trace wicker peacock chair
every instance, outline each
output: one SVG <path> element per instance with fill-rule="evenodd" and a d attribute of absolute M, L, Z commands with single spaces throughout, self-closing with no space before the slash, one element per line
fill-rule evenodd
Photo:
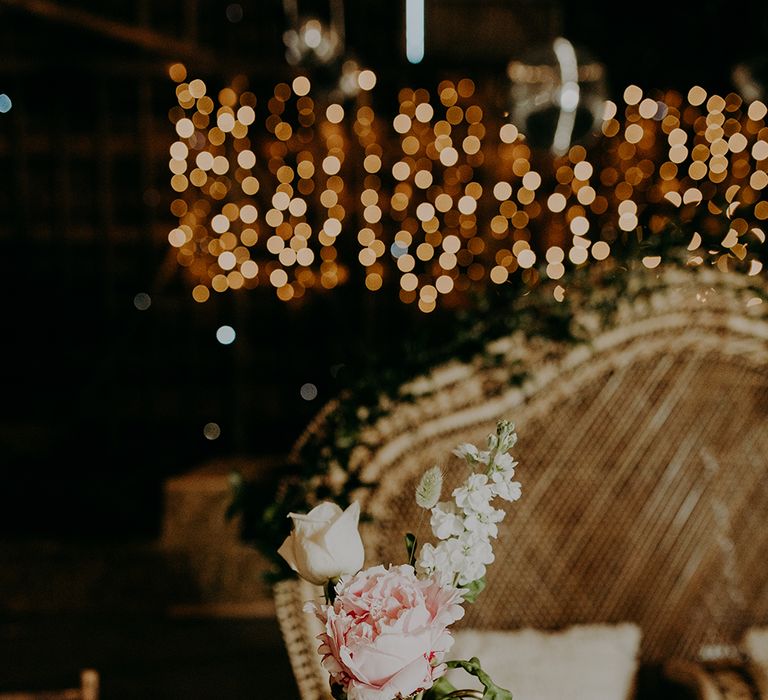
<path fill-rule="evenodd" d="M 768 421 L 768 316 L 758 298 L 766 293 L 753 278 L 734 273 L 676 268 L 635 274 L 620 299 L 610 301 L 611 312 L 601 316 L 586 302 L 573 318 L 586 333 L 578 344 L 514 336 L 493 340 L 475 362 L 444 364 L 402 389 L 409 397 L 364 431 L 354 457 L 364 479 L 377 485 L 356 495 L 373 522 L 362 524 L 368 564 L 402 560 L 402 523 L 415 523 L 420 515 L 411 495 L 424 468 L 440 462 L 450 479 L 460 460 L 445 460 L 457 442 L 481 443 L 501 416 L 515 421 L 520 440 L 514 449 L 524 496 L 508 510 L 495 547 L 496 561 L 488 570 L 488 586 L 457 627 L 488 629 L 557 629 L 577 623 L 636 623 L 642 630 L 641 663 L 647 665 L 737 656 L 740 637 L 749 626 L 768 622 Z M 301 609 L 304 601 L 319 591 L 297 580 L 285 580 L 274 587 L 278 617 L 303 700 L 327 699 L 327 676 L 318 663 L 315 621 Z M 322 433 L 323 420 L 318 420 L 301 440 Z"/>

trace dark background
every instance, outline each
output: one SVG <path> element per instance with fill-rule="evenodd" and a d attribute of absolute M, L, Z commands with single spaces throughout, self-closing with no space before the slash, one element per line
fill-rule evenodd
<path fill-rule="evenodd" d="M 233 16 L 232 3 L 209 0 L 32 2 L 0 0 L 0 91 L 13 99 L 13 109 L 0 116 L 0 262 L 2 273 L 2 359 L 0 373 L 0 536 L 73 538 L 152 538 L 159 528 L 163 480 L 216 459 L 284 455 L 322 404 L 335 395 L 350 375 L 383 356 L 396 360 L 409 336 L 431 332 L 436 340 L 452 331 L 450 311 L 425 316 L 384 289 L 374 296 L 356 283 L 305 299 L 301 306 L 282 303 L 268 288 L 218 295 L 202 306 L 191 299 L 191 286 L 170 254 L 166 236 L 176 220 L 169 212 L 168 148 L 175 136 L 167 114 L 176 101 L 167 66 L 179 59 L 212 85 L 223 87 L 237 73 L 248 75 L 253 92 L 268 95 L 277 81 L 291 77 L 281 37 L 288 24 L 279 0 L 242 0 Z M 379 74 L 381 103 L 401 85 L 432 87 L 441 76 L 504 76 L 507 61 L 544 39 L 562 34 L 605 64 L 612 99 L 619 100 L 626 84 L 684 90 L 696 83 L 718 93 L 733 90 L 732 69 L 744 61 L 760 72 L 768 44 L 768 10 L 765 2 L 517 2 L 461 0 L 428 3 L 427 54 L 421 66 L 410 66 L 404 58 L 402 2 L 358 0 L 346 4 L 347 50 Z M 490 17 L 494 34 L 474 42 L 469 27 Z M 239 334 L 232 346 L 218 344 L 214 332 L 227 323 Z M 220 438 L 207 440 L 202 430 L 209 421 L 221 426 Z M 316 384 L 318 396 L 307 402 L 299 393 L 305 382 Z M 136 293 L 150 294 L 151 306 L 142 312 L 133 303 Z M 327 4 L 299 3 L 303 11 L 323 12 Z M 453 21 L 430 27 L 430 11 Z"/>

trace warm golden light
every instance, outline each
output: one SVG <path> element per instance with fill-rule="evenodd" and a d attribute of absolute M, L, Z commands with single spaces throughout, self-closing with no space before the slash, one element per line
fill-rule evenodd
<path fill-rule="evenodd" d="M 664 232 L 673 215 L 692 229 L 689 238 L 690 264 L 742 265 L 755 275 L 763 269 L 754 258 L 755 247 L 765 242 L 762 222 L 768 220 L 768 203 L 760 198 L 768 186 L 768 108 L 760 101 L 745 102 L 739 95 L 715 95 L 696 85 L 685 94 L 644 91 L 634 84 L 624 89 L 622 106 L 605 101 L 600 138 L 590 146 L 574 144 L 544 161 L 528 144 L 526 135 L 484 101 L 484 93 L 472 80 L 441 81 L 436 90 L 402 88 L 394 117 L 382 120 L 363 94 L 376 88 L 376 75 L 364 69 L 353 74 L 361 93 L 355 102 L 324 101 L 304 74 L 275 86 L 273 95 L 260 102 L 241 78 L 216 93 L 197 77 L 189 79 L 182 63 L 169 67 L 178 105 L 169 112 L 176 136 L 169 150 L 170 185 L 177 194 L 170 207 L 179 224 L 167 234 L 179 264 L 194 278 L 193 299 L 204 302 L 210 293 L 266 285 L 284 301 L 300 301 L 312 287 L 329 290 L 358 278 L 371 293 L 395 285 L 402 300 L 430 313 L 440 304 L 457 305 L 468 291 L 521 278 L 526 285 L 564 278 L 569 268 L 608 260 L 619 253 L 622 236 L 653 237 Z M 647 254 L 642 263 L 650 268 L 662 264 L 659 256 Z M 560 302 L 566 297 L 565 281 L 552 292 Z M 350 276 L 350 266 L 362 266 L 363 275 Z"/>

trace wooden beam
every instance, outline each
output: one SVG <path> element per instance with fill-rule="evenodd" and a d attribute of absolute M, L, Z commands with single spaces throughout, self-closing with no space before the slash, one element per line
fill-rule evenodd
<path fill-rule="evenodd" d="M 76 8 L 66 7 L 51 0 L 0 0 L 0 4 L 30 13 L 48 20 L 79 27 L 116 40 L 125 42 L 168 57 L 190 61 L 196 64 L 212 64 L 216 62 L 215 55 L 191 41 L 170 36 L 145 27 L 136 26 L 104 17 Z"/>
<path fill-rule="evenodd" d="M 144 59 L 133 59 L 117 60 L 107 57 L 97 61 L 77 56 L 50 57 L 43 55 L 34 55 L 22 56 L 20 49 L 16 56 L 6 55 L 0 61 L 0 76 L 17 76 L 49 71 L 53 60 L 59 68 L 77 70 L 78 74 L 99 76 L 103 75 L 128 78 L 158 78 L 172 84 L 168 74 L 168 60 L 148 56 Z M 255 61 L 246 56 L 239 60 L 224 59 L 214 64 L 195 65 L 193 61 L 183 61 L 187 66 L 192 68 L 198 77 L 212 77 L 218 79 L 220 75 L 247 74 L 251 84 L 260 83 L 271 88 L 278 81 L 290 81 L 295 74 L 287 63 L 270 59 Z M 0 4 L 6 0 L 0 0 Z"/>

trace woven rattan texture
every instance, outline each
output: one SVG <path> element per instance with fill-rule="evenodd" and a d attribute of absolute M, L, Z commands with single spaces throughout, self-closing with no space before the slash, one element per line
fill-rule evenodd
<path fill-rule="evenodd" d="M 319 642 L 316 637 L 322 630 L 314 615 L 305 613 L 303 608 L 307 601 L 322 598 L 322 588 L 313 586 L 302 579 L 280 581 L 274 585 L 275 608 L 278 621 L 300 695 L 303 700 L 331 700 L 327 671 L 322 668 L 320 656 L 317 652 Z"/>
<path fill-rule="evenodd" d="M 671 337 L 667 354 L 641 359 L 624 368 L 609 368 L 540 413 L 535 401 L 518 414 L 520 441 L 514 452 L 523 460 L 518 473 L 524 485 L 524 497 L 510 509 L 500 529 L 496 561 L 488 570 L 488 587 L 476 604 L 469 607 L 464 624 L 487 628 L 555 628 L 576 622 L 636 621 L 644 631 L 643 656 L 648 660 L 697 655 L 701 645 L 732 641 L 753 618 L 766 618 L 766 602 L 762 593 L 768 585 L 768 539 L 759 521 L 768 511 L 768 433 L 765 429 L 768 406 L 768 365 L 763 372 L 742 360 L 702 352 Z M 376 561 L 402 560 L 403 523 L 421 523 L 420 534 L 428 536 L 428 524 L 413 504 L 412 489 L 422 465 L 439 462 L 452 472 L 464 470 L 458 459 L 445 460 L 455 436 L 409 453 L 414 471 L 397 488 L 395 474 L 384 477 L 392 482 L 391 497 L 376 505 L 378 528 L 388 536 L 368 535 L 378 545 L 369 554 Z M 493 427 L 490 423 L 465 435 L 476 443 Z"/>
<path fill-rule="evenodd" d="M 365 503 L 375 520 L 365 529 L 369 562 L 402 561 L 404 524 L 420 523 L 419 535 L 429 537 L 428 521 L 413 502 L 413 487 L 426 465 L 441 463 L 454 482 L 463 477 L 461 460 L 446 457 L 458 441 L 481 442 L 500 416 L 516 421 L 520 440 L 513 452 L 521 461 L 518 474 L 524 488 L 523 498 L 509 508 L 496 545 L 497 560 L 488 570 L 488 587 L 461 624 L 485 628 L 558 628 L 573 623 L 634 621 L 643 628 L 643 661 L 656 662 L 671 657 L 698 658 L 703 649 L 734 645 L 747 625 L 768 619 L 768 531 L 760 525 L 768 513 L 768 348 L 764 321 L 743 314 L 745 307 L 723 287 L 704 304 L 694 290 L 677 285 L 618 327 L 602 329 L 585 349 L 540 348 L 528 386 L 492 390 L 494 369 L 476 371 L 425 396 L 420 405 L 403 407 L 409 413 L 407 425 L 397 424 L 369 456 L 369 476 L 382 482 Z"/>
<path fill-rule="evenodd" d="M 736 275 L 672 273 L 668 278 L 648 276 L 614 317 L 579 345 L 513 337 L 493 344 L 503 360 L 490 365 L 449 363 L 406 388 L 418 398 L 405 401 L 362 435 L 367 446 L 355 456 L 367 478 L 379 486 L 359 493 L 362 506 L 374 519 L 362 526 L 367 565 L 403 561 L 405 529 L 429 538 L 428 515 L 414 505 L 413 488 L 425 468 L 437 463 L 446 470 L 448 489 L 465 476 L 463 463 L 450 453 L 458 442 L 481 443 L 502 416 L 515 421 L 520 440 L 511 452 L 521 461 L 517 475 L 523 486 L 523 498 L 508 507 L 488 574 L 488 586 L 458 625 L 492 629 L 536 628 L 554 629 L 577 623 L 636 621 L 643 631 L 642 662 L 655 663 L 671 658 L 698 659 L 717 649 L 732 649 L 748 626 L 768 622 L 768 528 L 763 527 L 768 511 L 768 328 L 762 312 L 748 304 L 752 281 Z M 526 369 L 523 385 L 510 381 L 512 366 Z"/>

